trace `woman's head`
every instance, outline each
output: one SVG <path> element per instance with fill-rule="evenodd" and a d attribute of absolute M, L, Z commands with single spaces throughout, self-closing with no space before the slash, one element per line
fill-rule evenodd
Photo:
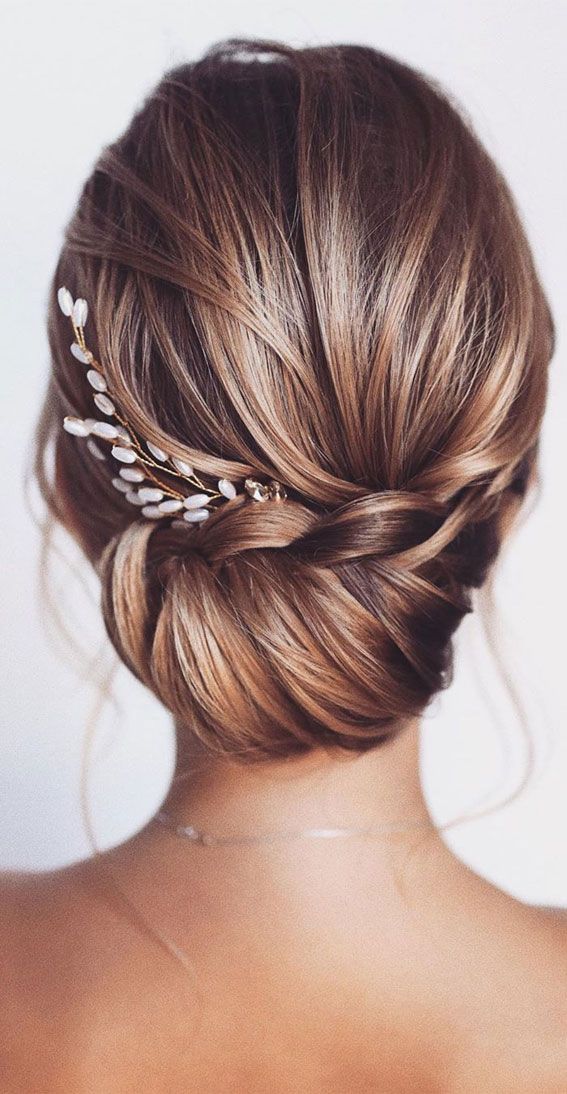
<path fill-rule="evenodd" d="M 451 637 L 496 558 L 504 530 L 534 471 L 554 327 L 512 199 L 501 175 L 459 112 L 431 81 L 382 53 L 359 45 L 296 49 L 279 43 L 233 40 L 166 74 L 117 142 L 104 149 L 80 197 L 55 271 L 49 313 L 52 374 L 39 432 L 36 470 L 49 508 L 79 542 L 101 576 L 105 625 L 121 657 L 208 752 L 249 760 L 297 753 L 318 746 L 367 750 L 418 714 L 451 677 Z M 226 502 L 201 525 L 184 528 L 146 521 L 111 485 L 112 470 L 61 428 L 63 415 L 91 413 L 89 388 L 69 351 L 69 326 L 57 306 L 55 288 L 62 284 L 90 302 L 89 340 L 127 417 L 143 436 L 194 465 L 203 480 L 271 476 L 286 485 L 287 501 L 260 505 L 243 495 Z"/>

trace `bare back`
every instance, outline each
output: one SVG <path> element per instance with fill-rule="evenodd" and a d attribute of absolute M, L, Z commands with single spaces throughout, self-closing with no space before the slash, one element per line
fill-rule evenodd
<path fill-rule="evenodd" d="M 188 867 L 185 902 L 171 900 L 160 878 L 140 873 L 114 872 L 147 921 L 181 946 L 192 964 L 192 973 L 138 926 L 125 904 L 88 863 L 46 877 L 8 880 L 3 886 L 2 945 L 6 999 L 3 1021 L 3 1091 L 10 1094 L 190 1092 L 269 1094 L 412 1093 L 561 1092 L 567 1089 L 567 924 L 559 913 L 524 906 L 471 873 L 439 845 L 429 853 L 428 869 L 408 875 L 409 892 L 395 892 L 366 846 L 340 854 L 330 870 L 322 849 L 309 848 L 302 865 L 250 857 L 246 865 L 212 870 L 197 859 Z M 112 867 L 121 867 L 119 851 Z"/>

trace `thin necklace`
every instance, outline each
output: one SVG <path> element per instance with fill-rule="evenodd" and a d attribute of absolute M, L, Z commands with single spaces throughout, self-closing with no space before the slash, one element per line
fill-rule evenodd
<path fill-rule="evenodd" d="M 393 822 L 388 824 L 353 827 L 313 828 L 298 830 L 266 833 L 261 835 L 242 835 L 217 836 L 191 825 L 179 824 L 166 810 L 160 810 L 152 819 L 166 828 L 174 835 L 182 838 L 198 846 L 243 845 L 258 843 L 269 843 L 306 838 L 330 839 L 354 835 L 370 837 L 431 827 L 435 831 L 437 827 L 430 821 L 417 820 L 404 823 Z M 194 990 L 199 991 L 195 966 L 184 949 L 164 932 L 147 921 L 134 900 L 114 881 L 115 888 L 139 924 L 188 974 Z"/>
<path fill-rule="evenodd" d="M 312 828 L 265 833 L 261 835 L 240 834 L 221 836 L 217 836 L 191 825 L 180 824 L 166 811 L 160 810 L 154 819 L 176 835 L 200 846 L 211 846 L 244 845 L 256 843 L 268 843 L 305 838 L 332 839 L 354 835 L 365 836 L 382 835 L 413 830 L 432 826 L 431 820 L 418 820 L 401 823 L 395 822 L 379 825 L 372 824 L 356 827 L 344 827 Z"/>

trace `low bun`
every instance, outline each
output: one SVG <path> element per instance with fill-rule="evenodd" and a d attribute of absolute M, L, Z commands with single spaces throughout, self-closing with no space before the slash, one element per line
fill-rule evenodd
<path fill-rule="evenodd" d="M 134 524 L 109 545 L 101 561 L 104 614 L 109 634 L 122 658 L 209 751 L 255 759 L 303 751 L 321 743 L 359 751 L 374 746 L 407 718 L 420 713 L 433 694 L 449 683 L 451 666 L 449 640 L 463 615 L 471 609 L 462 581 L 479 585 L 496 551 L 493 522 L 470 522 L 470 503 L 453 509 L 427 498 L 400 493 L 364 495 L 324 515 L 295 501 L 259 504 L 239 498 L 214 513 L 196 535 L 188 539 L 186 530 Z M 458 520 L 477 536 L 466 556 L 475 558 L 475 572 L 464 576 L 454 544 Z"/>
<path fill-rule="evenodd" d="M 231 598 L 226 576 L 233 567 L 226 567 L 223 581 L 201 551 L 188 547 L 187 532 L 136 523 L 107 546 L 100 563 L 104 619 L 110 637 L 120 656 L 142 682 L 154 691 L 172 713 L 177 723 L 196 736 L 211 754 L 243 754 L 245 759 L 307 750 L 312 737 L 277 680 L 271 677 L 258 647 L 238 616 L 238 608 Z"/>

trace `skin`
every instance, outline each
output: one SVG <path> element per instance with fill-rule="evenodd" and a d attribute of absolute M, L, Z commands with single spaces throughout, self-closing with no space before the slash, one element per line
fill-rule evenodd
<path fill-rule="evenodd" d="M 474 1094 L 542 1094 L 567 1091 L 567 919 L 557 910 L 526 906 L 479 877 L 457 860 L 431 826 L 419 779 L 419 726 L 416 720 L 386 746 L 346 760 L 320 752 L 304 758 L 244 767 L 207 761 L 195 752 L 185 757 L 197 773 L 176 785 L 166 805 L 179 820 L 221 834 L 328 825 L 385 824 L 419 817 L 423 829 L 372 839 L 305 840 L 240 848 L 194 846 L 154 824 L 99 859 L 47 875 L 4 877 L 0 938 L 4 1002 L 2 1019 L 3 1093 L 190 1094 Z M 186 952 L 185 965 L 140 924 L 139 916 Z"/>

